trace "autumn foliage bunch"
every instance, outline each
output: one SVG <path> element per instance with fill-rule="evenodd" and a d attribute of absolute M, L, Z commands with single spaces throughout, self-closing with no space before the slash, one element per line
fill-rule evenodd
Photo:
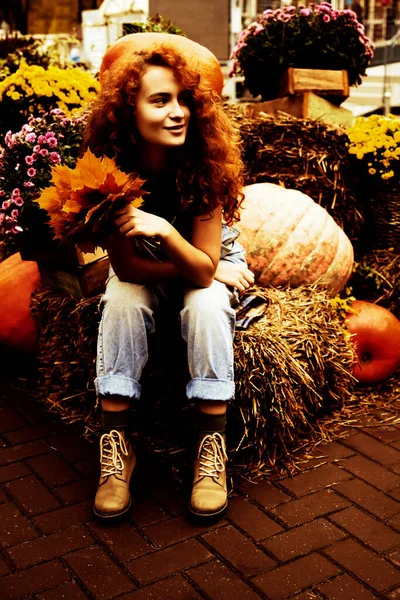
<path fill-rule="evenodd" d="M 142 205 L 142 196 L 146 193 L 142 188 L 144 181 L 137 176 L 124 173 L 117 168 L 115 161 L 107 157 L 98 158 L 88 149 L 72 169 L 64 165 L 60 165 L 53 167 L 51 175 L 52 185 L 42 191 L 38 199 L 38 203 L 41 208 L 47 211 L 50 217 L 50 226 L 54 230 L 55 238 L 64 243 L 78 244 L 83 252 L 93 252 L 97 246 L 104 247 L 106 237 L 113 227 L 114 219 L 113 215 L 114 211 L 123 206 L 129 204 L 137 208 Z"/>

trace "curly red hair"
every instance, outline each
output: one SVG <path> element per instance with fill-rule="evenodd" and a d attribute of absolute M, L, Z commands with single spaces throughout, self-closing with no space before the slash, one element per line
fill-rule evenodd
<path fill-rule="evenodd" d="M 117 164 L 126 171 L 137 171 L 135 155 L 137 133 L 134 116 L 137 95 L 141 77 L 149 66 L 165 66 L 171 68 L 175 77 L 191 94 L 191 116 L 187 137 L 181 153 L 177 176 L 177 186 L 181 196 L 181 208 L 195 215 L 210 213 L 220 204 L 227 225 L 239 220 L 239 210 L 243 197 L 243 166 L 239 145 L 239 139 L 223 109 L 222 102 L 216 93 L 202 87 L 198 74 L 177 51 L 168 47 L 162 47 L 156 50 L 132 54 L 129 60 L 120 59 L 105 74 L 102 89 L 92 107 L 84 137 L 84 147 L 89 147 L 98 156 L 105 155 L 116 159 Z"/>

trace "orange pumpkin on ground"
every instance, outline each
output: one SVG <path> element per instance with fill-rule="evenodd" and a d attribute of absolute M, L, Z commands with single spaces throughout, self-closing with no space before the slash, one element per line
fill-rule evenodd
<path fill-rule="evenodd" d="M 357 300 L 352 303 L 351 307 L 357 313 L 349 313 L 346 319 L 346 326 L 353 335 L 353 340 L 356 346 L 358 361 L 354 368 L 354 375 L 358 380 L 360 384 L 369 385 L 384 381 L 393 375 L 400 367 L 400 321 L 388 310 L 380 305 L 364 301 Z"/>
<path fill-rule="evenodd" d="M 205 86 L 215 91 L 220 95 L 224 86 L 224 77 L 218 59 L 210 50 L 194 41 L 182 36 L 173 34 L 148 32 L 146 33 L 136 33 L 127 35 L 121 38 L 108 48 L 102 60 L 100 71 L 100 83 L 102 83 L 105 72 L 112 67 L 115 62 L 121 59 L 129 59 L 129 56 L 139 51 L 144 50 L 156 49 L 163 45 L 170 47 L 180 52 L 191 66 L 195 68 L 199 73 L 201 77 L 201 83 Z"/>
<path fill-rule="evenodd" d="M 22 261 L 20 254 L 16 253 L 0 263 L 0 311 L 1 317 L 0 340 L 0 352 L 6 356 L 10 352 L 14 353 L 33 354 L 37 353 L 37 341 L 35 324 L 30 311 L 31 293 L 40 287 L 40 275 L 36 262 L 28 261 Z"/>
<path fill-rule="evenodd" d="M 240 240 L 245 249 L 250 269 L 254 272 L 257 284 L 261 286 L 297 286 L 317 283 L 329 289 L 334 295 L 344 287 L 352 271 L 354 256 L 351 242 L 340 227 L 335 222 L 328 212 L 304 193 L 268 183 L 251 184 L 244 188 L 245 198 L 238 227 L 241 233 Z"/>

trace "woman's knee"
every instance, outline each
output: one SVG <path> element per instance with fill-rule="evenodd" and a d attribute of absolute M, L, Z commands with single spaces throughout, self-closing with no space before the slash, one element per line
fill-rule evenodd
<path fill-rule="evenodd" d="M 203 316 L 211 321 L 221 318 L 221 315 L 225 315 L 230 319 L 234 316 L 235 312 L 231 307 L 230 298 L 230 293 L 227 287 L 218 281 L 214 281 L 210 287 L 189 290 L 185 293 L 184 302 L 184 308 L 181 314 L 186 313 L 197 316 Z"/>

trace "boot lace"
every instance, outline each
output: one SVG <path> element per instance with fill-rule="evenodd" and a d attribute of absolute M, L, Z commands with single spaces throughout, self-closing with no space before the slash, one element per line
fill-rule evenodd
<path fill-rule="evenodd" d="M 112 430 L 111 432 L 102 435 L 100 441 L 100 453 L 101 475 L 103 477 L 119 474 L 124 469 L 123 455 L 128 457 L 128 450 L 123 435 L 118 430 Z"/>
<path fill-rule="evenodd" d="M 219 473 L 224 471 L 225 467 L 225 460 L 227 460 L 227 456 L 225 448 L 225 443 L 222 435 L 216 432 L 217 433 L 206 435 L 202 440 L 198 451 L 199 465 L 199 476 L 204 477 L 218 477 Z"/>

